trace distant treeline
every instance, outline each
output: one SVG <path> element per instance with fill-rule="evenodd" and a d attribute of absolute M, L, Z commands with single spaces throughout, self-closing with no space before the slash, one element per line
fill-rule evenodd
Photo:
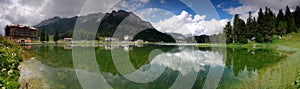
<path fill-rule="evenodd" d="M 298 32 L 298 31 L 300 27 L 300 9 L 298 5 L 293 13 L 292 13 L 287 5 L 284 14 L 282 9 L 279 9 L 279 11 L 277 15 L 270 10 L 270 8 L 266 7 L 264 13 L 261 7 L 259 10 L 257 20 L 254 16 L 253 18 L 250 11 L 249 16 L 246 22 L 239 18 L 239 14 L 234 15 L 233 26 L 230 21 L 227 24 L 224 28 L 224 32 L 222 32 L 226 34 L 226 43 L 248 43 L 248 41 L 254 41 L 260 43 L 268 42 L 272 42 L 274 37 L 272 36 L 276 36 L 281 37 L 286 34 L 294 32 Z"/>

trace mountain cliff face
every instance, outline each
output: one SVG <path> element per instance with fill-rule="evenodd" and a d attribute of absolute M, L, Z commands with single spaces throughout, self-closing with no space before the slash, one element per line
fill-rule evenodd
<path fill-rule="evenodd" d="M 93 34 L 88 32 L 92 30 L 91 27 L 94 27 L 95 23 L 99 23 L 100 21 L 100 25 L 98 26 L 97 37 L 116 37 L 122 40 L 124 36 L 129 35 L 134 36 L 134 40 L 141 39 L 146 41 L 157 42 L 163 41 L 166 42 L 175 42 L 175 40 L 169 35 L 158 31 L 148 22 L 144 21 L 132 12 L 128 12 L 121 10 L 117 11 L 113 11 L 110 13 L 97 13 L 91 14 L 84 16 L 77 16 L 69 18 L 65 18 L 55 17 L 42 21 L 38 24 L 33 27 L 35 27 L 39 29 L 45 29 L 47 33 L 52 34 L 56 31 L 55 30 L 59 31 L 60 35 L 61 38 L 70 37 L 72 37 L 72 35 L 76 21 L 82 25 L 78 26 L 82 31 L 84 33 L 81 35 L 86 35 Z M 102 17 L 104 18 L 99 18 Z"/>

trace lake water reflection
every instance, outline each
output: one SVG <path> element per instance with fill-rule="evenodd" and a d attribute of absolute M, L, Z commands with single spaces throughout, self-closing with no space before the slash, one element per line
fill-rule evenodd
<path fill-rule="evenodd" d="M 132 89 L 138 88 L 153 89 L 182 88 L 186 87 L 186 85 L 191 85 L 190 88 L 198 89 L 203 87 L 207 88 L 213 86 L 219 88 L 229 88 L 234 85 L 241 83 L 249 79 L 258 79 L 259 75 L 258 70 L 272 65 L 276 65 L 279 61 L 284 60 L 286 56 L 279 53 L 273 49 L 247 49 L 241 48 L 237 49 L 227 48 L 226 52 L 212 51 L 212 48 L 207 47 L 194 49 L 187 46 L 157 45 L 118 45 L 113 45 L 81 46 L 51 46 L 31 45 L 31 49 L 26 49 L 26 52 L 33 54 L 32 59 L 25 61 L 21 67 L 21 78 L 20 76 L 21 88 L 26 86 L 32 87 L 76 89 L 80 89 L 84 86 L 83 82 L 92 86 L 97 84 L 103 88 Z M 82 69 L 77 69 L 74 65 L 74 61 L 72 58 L 72 50 L 77 48 L 84 49 L 95 49 L 96 63 L 100 71 L 90 71 L 91 67 L 96 67 L 88 64 L 82 67 Z M 129 60 L 135 70 L 119 70 L 119 66 L 121 69 L 127 63 L 115 61 L 112 52 L 116 50 L 129 54 Z M 77 75 L 86 75 L 84 76 L 79 76 L 79 78 L 84 78 L 89 80 L 79 81 Z M 102 78 L 96 78 L 93 76 L 97 76 L 101 73 Z M 109 84 L 109 86 L 103 85 L 104 83 Z M 218 86 L 213 85 L 218 83 Z"/>

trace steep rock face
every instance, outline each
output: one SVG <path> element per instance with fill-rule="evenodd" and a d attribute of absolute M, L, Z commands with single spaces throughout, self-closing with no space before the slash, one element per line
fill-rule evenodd
<path fill-rule="evenodd" d="M 131 12 L 127 12 L 123 10 L 118 10 L 120 11 L 113 11 L 110 13 L 97 13 L 91 14 L 84 16 L 76 16 L 69 18 L 65 18 L 55 17 L 42 21 L 38 24 L 33 27 L 35 27 L 39 29 L 45 29 L 47 33 L 52 34 L 57 30 L 60 34 L 60 38 L 71 37 L 72 37 L 73 32 L 76 21 L 81 25 L 79 26 L 78 26 L 82 33 L 83 37 L 95 33 L 90 33 L 90 32 L 96 23 L 100 23 L 99 27 L 98 25 L 97 37 L 101 36 L 104 37 L 115 37 L 120 39 L 121 40 L 127 35 L 133 36 L 137 35 L 139 37 L 135 37 L 143 40 L 155 42 L 153 41 L 161 42 L 159 41 L 171 42 L 175 42 L 170 35 L 157 31 L 151 24 L 150 22 L 144 21 L 139 17 L 133 13 Z M 147 37 L 143 35 L 148 35 L 148 37 Z M 145 30 L 150 30 L 148 31 L 143 31 Z M 147 39 L 151 39 L 152 40 L 147 40 Z M 99 17 L 104 17 L 102 18 Z"/>
<path fill-rule="evenodd" d="M 107 37 L 113 37 L 111 36 L 117 37 L 121 39 L 122 39 L 123 36 L 128 35 L 132 35 L 132 36 L 143 30 L 147 29 L 148 28 L 154 28 L 150 23 L 142 20 L 136 15 L 130 12 L 122 11 L 124 10 L 119 10 L 118 12 L 112 11 L 112 13 L 106 13 L 99 27 L 98 32 L 100 36 Z"/>

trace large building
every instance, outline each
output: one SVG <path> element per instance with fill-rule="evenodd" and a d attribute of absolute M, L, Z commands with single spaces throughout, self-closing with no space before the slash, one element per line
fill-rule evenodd
<path fill-rule="evenodd" d="M 39 39 L 38 38 L 37 33 L 38 31 L 39 30 L 33 27 L 18 25 L 7 25 L 5 28 L 5 36 L 6 38 L 14 41 L 20 43 L 29 43 L 33 40 Z"/>

